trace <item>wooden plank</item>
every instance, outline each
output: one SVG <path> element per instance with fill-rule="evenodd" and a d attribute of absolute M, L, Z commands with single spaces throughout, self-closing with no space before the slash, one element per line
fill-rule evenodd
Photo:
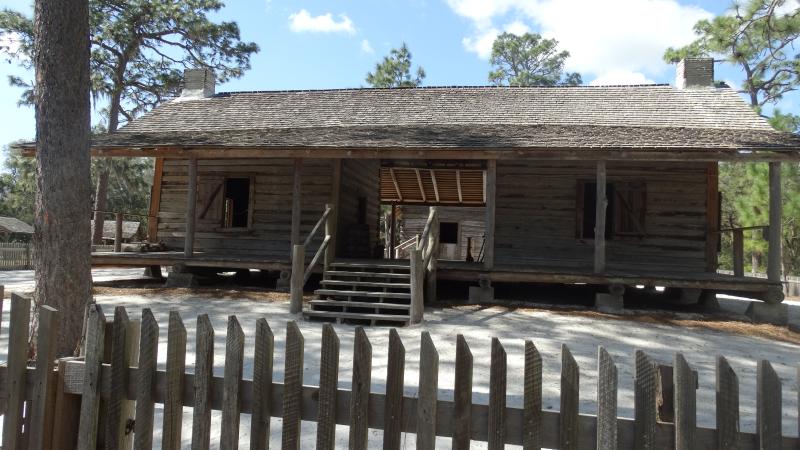
<path fill-rule="evenodd" d="M 51 382 L 54 376 L 53 370 L 57 340 L 59 332 L 58 311 L 47 305 L 42 305 L 39 309 L 38 326 L 36 346 L 37 351 L 36 370 L 33 382 L 33 395 L 30 403 L 29 440 L 29 449 L 34 450 L 49 448 L 46 438 L 52 430 L 46 429 L 47 416 L 53 412 L 47 410 L 52 403 Z"/>
<path fill-rule="evenodd" d="M 179 450 L 181 446 L 181 436 L 183 417 L 182 395 L 183 391 L 183 377 L 185 370 L 186 348 L 187 335 L 185 327 L 179 313 L 173 309 L 169 314 L 166 372 L 166 390 L 163 416 L 162 445 L 164 449 L 172 449 Z"/>
<path fill-rule="evenodd" d="M 542 361 L 540 353 L 532 341 L 525 341 L 525 350 L 524 385 L 523 398 L 524 404 L 522 438 L 524 450 L 540 450 L 542 445 L 542 436 L 544 433 L 542 426 Z"/>
<path fill-rule="evenodd" d="M 598 161 L 596 169 L 596 204 L 595 219 L 594 242 L 594 272 L 600 274 L 605 272 L 606 266 L 606 244 L 605 240 L 606 226 L 606 213 L 608 202 L 606 191 L 606 165 L 605 161 Z"/>
<path fill-rule="evenodd" d="M 507 358 L 505 350 L 500 342 L 498 338 L 493 338 L 491 346 L 490 384 L 489 389 L 489 399 L 488 432 L 487 441 L 489 450 L 498 450 L 504 448 L 506 440 L 506 419 L 505 415 L 506 409 Z"/>
<path fill-rule="evenodd" d="M 579 368 L 574 358 L 566 345 L 562 343 L 561 352 L 562 356 L 561 379 L 560 416 L 559 424 L 560 448 L 567 450 L 575 450 L 579 448 L 580 425 L 579 416 Z"/>
<path fill-rule="evenodd" d="M 653 450 L 657 449 L 655 440 L 656 428 L 656 370 L 654 362 L 641 350 L 636 350 L 634 355 L 635 363 L 634 393 L 635 421 L 635 450 Z"/>
<path fill-rule="evenodd" d="M 461 181 L 461 175 L 460 170 L 455 170 L 456 179 L 456 183 L 458 198 L 459 203 L 463 202 L 463 197 Z"/>
<path fill-rule="evenodd" d="M 244 346 L 244 334 L 236 316 L 232 315 L 228 319 L 224 376 L 224 382 L 220 444 L 221 450 L 233 450 L 238 448 L 241 396 L 240 388 L 243 370 Z"/>
<path fill-rule="evenodd" d="M 337 159 L 333 161 L 333 171 L 331 181 L 331 192 L 330 203 L 333 209 L 329 222 L 329 233 L 332 237 L 331 238 L 329 254 L 326 254 L 326 268 L 330 266 L 336 256 L 338 231 L 341 203 L 342 177 L 342 159 Z"/>
<path fill-rule="evenodd" d="M 427 201 L 427 197 L 425 192 L 420 173 L 420 169 L 416 168 L 414 170 L 415 172 L 417 181 L 421 196 L 422 201 L 425 202 Z"/>
<path fill-rule="evenodd" d="M 707 167 L 706 214 L 707 231 L 706 236 L 706 272 L 715 273 L 718 267 L 718 252 L 720 217 L 719 178 L 719 166 L 717 162 L 710 162 Z"/>
<path fill-rule="evenodd" d="M 417 449 L 433 449 L 436 447 L 437 419 L 438 372 L 439 366 L 439 355 L 431 338 L 429 332 L 425 331 L 421 334 L 420 354 L 419 393 L 417 407 Z"/>
<path fill-rule="evenodd" d="M 422 322 L 424 309 L 424 270 L 422 256 L 422 251 L 415 248 L 409 249 L 410 267 L 410 273 L 411 277 L 410 282 L 410 323 L 414 324 Z"/>
<path fill-rule="evenodd" d="M 142 312 L 141 324 L 139 365 L 137 373 L 136 396 L 136 406 L 134 426 L 134 449 L 139 450 L 148 450 L 152 448 L 152 441 L 154 414 L 154 395 L 157 367 L 157 359 L 159 328 L 150 308 L 145 308 Z"/>
<path fill-rule="evenodd" d="M 485 228 L 484 257 L 484 269 L 489 270 L 494 268 L 495 258 L 496 210 L 497 184 L 497 161 L 493 159 L 487 160 L 486 177 Z"/>
<path fill-rule="evenodd" d="M 85 449 L 91 449 L 96 448 L 98 429 L 100 398 L 99 386 L 103 352 L 105 325 L 106 321 L 100 306 L 92 303 L 89 307 L 87 326 L 85 362 L 85 374 L 82 393 L 78 440 L 78 448 Z"/>
<path fill-rule="evenodd" d="M 403 401 L 405 358 L 405 348 L 395 328 L 391 328 L 389 336 L 389 343 L 387 367 L 386 394 L 386 399 L 384 411 L 384 425 L 383 450 L 399 450 L 401 445 L 401 436 L 403 412 Z"/>
<path fill-rule="evenodd" d="M 439 186 L 436 177 L 435 170 L 431 169 L 429 171 L 431 177 L 435 195 L 435 199 L 437 203 L 440 202 Z"/>
<path fill-rule="evenodd" d="M 617 397 L 618 377 L 617 368 L 608 352 L 602 347 L 598 347 L 598 384 L 597 401 L 598 405 L 597 422 L 597 450 L 616 450 L 618 446 L 617 405 Z"/>
<path fill-rule="evenodd" d="M 457 450 L 470 449 L 472 405 L 473 379 L 473 356 L 469 347 L 463 335 L 457 334 L 454 391 L 453 414 L 453 428 L 452 449 Z"/>
<path fill-rule="evenodd" d="M 297 157 L 294 161 L 294 165 L 292 191 L 292 203 L 291 226 L 290 240 L 292 246 L 301 244 L 300 232 L 302 209 L 302 186 L 303 164 L 303 159 Z"/>
<path fill-rule="evenodd" d="M 391 206 L 390 219 L 391 223 L 390 232 L 390 247 L 389 251 L 390 253 L 389 258 L 393 259 L 397 258 L 398 254 L 397 250 L 395 248 L 397 244 L 397 204 L 392 202 Z"/>
<path fill-rule="evenodd" d="M 780 282 L 782 275 L 782 211 L 781 166 L 781 162 L 769 162 L 769 228 L 768 237 L 769 239 L 767 273 L 769 281 Z"/>
<path fill-rule="evenodd" d="M 782 388 L 780 379 L 768 361 L 759 360 L 757 370 L 757 432 L 759 449 L 766 450 L 776 450 L 782 448 Z"/>
<path fill-rule="evenodd" d="M 116 213 L 115 220 L 114 250 L 116 252 L 122 252 L 123 230 L 123 213 Z"/>
<path fill-rule="evenodd" d="M 349 449 L 354 450 L 362 450 L 367 448 L 368 442 L 369 402 L 371 382 L 372 348 L 363 327 L 356 327 L 354 341 L 352 388 L 352 393 L 350 405 L 350 418 Z"/>
<path fill-rule="evenodd" d="M 696 446 L 696 441 L 695 437 L 696 429 L 696 390 L 697 382 L 691 368 L 681 353 L 676 353 L 674 357 L 673 368 L 674 402 L 675 416 L 674 414 L 675 432 L 675 446 L 676 450 L 693 450 Z"/>
<path fill-rule="evenodd" d="M 256 335 L 254 357 L 253 382 L 253 410 L 251 419 L 250 442 L 250 448 L 254 450 L 264 450 L 268 447 L 270 427 L 271 397 L 274 345 L 274 335 L 265 318 L 261 318 L 256 321 Z"/>
<path fill-rule="evenodd" d="M 158 214 L 160 209 L 160 205 L 162 186 L 163 172 L 164 158 L 155 158 L 153 178 L 153 183 L 151 189 L 150 205 L 149 209 L 148 226 L 148 241 L 153 243 L 158 242 L 158 238 L 157 234 L 158 230 Z"/>
<path fill-rule="evenodd" d="M 389 170 L 392 182 L 394 186 L 397 195 L 397 199 L 402 202 L 403 200 L 402 192 L 401 191 L 393 168 L 390 168 Z"/>
<path fill-rule="evenodd" d="M 194 240 L 196 217 L 197 189 L 197 158 L 190 158 L 188 161 L 188 175 L 187 198 L 187 203 L 185 225 L 184 248 L 184 253 L 187 258 L 192 257 L 194 252 Z"/>
<path fill-rule="evenodd" d="M 286 450 L 300 448 L 300 424 L 302 413 L 303 358 L 304 354 L 304 339 L 296 323 L 292 321 L 287 323 L 284 378 L 284 387 L 282 409 L 283 414 L 282 433 L 282 448 Z"/>
<path fill-rule="evenodd" d="M 738 447 L 739 425 L 739 398 L 738 379 L 736 374 L 724 357 L 718 356 L 716 360 L 716 420 L 717 436 L 716 449 L 722 450 Z"/>
<path fill-rule="evenodd" d="M 317 432 L 316 449 L 331 450 L 336 447 L 336 439 L 335 435 L 336 427 L 337 395 L 340 345 L 340 341 L 332 325 L 326 323 L 323 327 L 320 361 L 319 408 L 317 419 Z"/>
<path fill-rule="evenodd" d="M 128 338 L 127 334 L 130 321 L 124 307 L 118 306 L 114 312 L 114 319 L 111 330 L 110 353 L 111 375 L 111 395 L 106 403 L 105 434 L 105 448 L 112 449 L 122 449 L 125 444 L 125 423 L 129 417 L 123 415 L 123 409 L 127 403 L 125 392 L 129 365 L 127 363 Z"/>
<path fill-rule="evenodd" d="M 734 229 L 732 233 L 733 240 L 732 244 L 733 252 L 733 268 L 734 276 L 740 277 L 744 277 L 744 233 L 742 229 Z"/>
<path fill-rule="evenodd" d="M 24 297 L 11 293 L 11 310 L 9 320 L 8 352 L 6 386 L 7 398 L 6 413 L 3 418 L 3 448 L 14 449 L 18 447 L 22 435 L 23 413 L 23 407 L 25 399 L 26 372 L 28 345 L 28 337 L 30 322 L 31 301 L 29 297 Z"/>
<path fill-rule="evenodd" d="M 68 383 L 66 374 L 68 361 L 73 361 L 77 358 L 62 358 L 58 360 L 58 366 L 56 386 L 56 399 L 53 412 L 54 420 L 51 443 L 51 448 L 55 450 L 72 450 L 77 448 L 77 440 L 79 423 L 81 395 L 67 393 Z"/>
<path fill-rule="evenodd" d="M 290 283 L 290 313 L 297 314 L 303 310 L 303 293 L 305 270 L 305 247 L 302 245 L 294 245 L 292 255 L 292 267 Z"/>
<path fill-rule="evenodd" d="M 192 429 L 192 450 L 208 450 L 210 442 L 211 395 L 213 376 L 214 330 L 207 314 L 203 314 L 197 317 L 195 362 L 193 383 L 194 393 L 194 399 Z"/>

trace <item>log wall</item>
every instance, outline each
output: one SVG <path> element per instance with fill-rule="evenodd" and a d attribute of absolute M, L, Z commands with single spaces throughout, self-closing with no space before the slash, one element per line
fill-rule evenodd
<path fill-rule="evenodd" d="M 222 192 L 216 195 L 204 218 L 198 219 L 195 246 L 196 251 L 227 254 L 234 251 L 236 255 L 283 261 L 289 260 L 290 248 L 292 193 L 294 162 L 290 159 L 220 159 L 220 160 L 198 160 L 198 187 L 197 212 L 199 216 L 206 207 L 209 196 L 226 176 L 251 176 L 253 181 L 251 188 L 253 211 L 251 229 L 241 230 L 223 229 L 221 216 Z M 184 236 L 187 199 L 187 160 L 168 159 L 164 161 L 158 217 L 158 238 L 171 247 L 182 248 Z M 332 160 L 304 159 L 302 170 L 302 200 L 301 239 L 305 239 L 324 211 L 324 205 L 332 200 Z M 306 251 L 312 257 L 319 243 L 315 243 Z"/>
<path fill-rule="evenodd" d="M 523 265 L 545 269 L 570 269 L 593 270 L 593 240 L 579 239 L 576 230 L 577 184 L 579 180 L 594 181 L 596 166 L 593 162 L 497 161 L 496 232 L 495 254 L 497 264 Z M 644 181 L 646 185 L 646 238 L 614 238 L 607 241 L 607 270 L 622 272 L 662 271 L 703 273 L 706 268 L 706 241 L 707 163 L 636 163 L 608 162 L 608 182 L 623 181 Z"/>

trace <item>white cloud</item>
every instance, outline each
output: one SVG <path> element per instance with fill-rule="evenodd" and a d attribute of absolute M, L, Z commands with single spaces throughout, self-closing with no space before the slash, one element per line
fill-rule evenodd
<path fill-rule="evenodd" d="M 651 84 L 655 82 L 642 73 L 623 70 L 613 70 L 608 72 L 601 74 L 591 81 L 589 85 L 597 86 L 602 85 L 620 85 L 643 84 Z"/>
<path fill-rule="evenodd" d="M 545 37 L 558 39 L 561 48 L 569 51 L 571 55 L 566 64 L 566 70 L 597 77 L 613 73 L 636 73 L 652 75 L 660 74 L 669 67 L 661 60 L 666 47 L 686 45 L 695 38 L 691 27 L 700 19 L 712 17 L 712 14 L 698 7 L 681 5 L 674 0 L 446 0 L 451 9 L 458 14 L 471 20 L 474 27 L 473 35 L 463 39 L 464 47 L 484 58 L 489 57 L 491 44 L 486 44 L 497 32 L 495 22 L 513 19 L 520 24 L 529 23 Z"/>
<path fill-rule="evenodd" d="M 787 15 L 792 13 L 800 9 L 800 0 L 786 0 L 785 3 L 780 6 L 775 10 L 778 15 Z"/>
<path fill-rule="evenodd" d="M 4 52 L 12 55 L 18 52 L 20 48 L 21 42 L 21 38 L 18 33 L 14 32 L 8 32 L 6 33 L 0 33 L 0 52 Z"/>
<path fill-rule="evenodd" d="M 479 32 L 476 36 L 463 38 L 462 43 L 466 50 L 476 53 L 480 57 L 487 60 L 491 55 L 492 46 L 496 38 L 501 32 L 498 28 L 490 27 Z M 507 24 L 503 27 L 503 31 L 509 32 L 517 35 L 521 35 L 530 32 L 530 27 L 521 21 L 517 20 Z"/>
<path fill-rule="evenodd" d="M 354 34 L 356 30 L 350 18 L 343 14 L 338 14 L 338 20 L 330 13 L 316 16 L 312 16 L 307 10 L 301 9 L 300 11 L 289 16 L 289 27 L 292 32 L 319 32 L 330 33 L 341 32 L 350 34 Z"/>
<path fill-rule="evenodd" d="M 373 54 L 374 50 L 371 45 L 367 39 L 363 39 L 361 42 L 361 48 L 362 52 L 369 54 Z"/>

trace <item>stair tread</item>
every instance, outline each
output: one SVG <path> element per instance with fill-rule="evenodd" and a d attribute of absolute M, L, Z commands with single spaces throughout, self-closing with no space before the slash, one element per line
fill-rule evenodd
<path fill-rule="evenodd" d="M 381 278 L 395 278 L 410 279 L 410 274 L 406 273 L 398 273 L 376 272 L 354 271 L 346 271 L 330 270 L 324 273 L 330 276 L 362 277 Z"/>
<path fill-rule="evenodd" d="M 304 311 L 303 314 L 307 317 L 334 318 L 353 319 L 375 320 L 408 322 L 411 319 L 409 315 L 378 314 L 372 313 L 354 313 L 346 312 L 324 311 Z"/>
<path fill-rule="evenodd" d="M 410 283 L 398 283 L 376 282 L 359 281 L 341 280 L 323 280 L 319 283 L 323 285 L 340 286 L 351 286 L 372 287 L 385 288 L 406 289 L 406 290 L 410 289 Z"/>
<path fill-rule="evenodd" d="M 326 289 L 319 289 L 315 291 L 315 295 L 332 295 L 358 297 L 367 297 L 390 298 L 394 298 L 411 299 L 411 293 L 387 292 L 361 291 Z"/>
<path fill-rule="evenodd" d="M 336 300 L 315 299 L 308 302 L 312 306 L 329 306 L 352 307 L 364 308 L 387 309 L 409 310 L 411 305 L 405 304 L 389 303 L 367 302 Z"/>
<path fill-rule="evenodd" d="M 409 270 L 410 266 L 407 262 L 398 264 L 392 263 L 382 263 L 360 262 L 334 262 L 330 265 L 333 267 L 356 268 L 381 269 L 398 269 Z"/>

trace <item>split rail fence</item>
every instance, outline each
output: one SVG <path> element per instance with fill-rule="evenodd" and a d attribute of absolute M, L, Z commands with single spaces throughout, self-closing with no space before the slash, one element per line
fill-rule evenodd
<path fill-rule="evenodd" d="M 224 377 L 213 376 L 214 331 L 207 315 L 197 316 L 196 357 L 193 373 L 186 373 L 187 332 L 178 312 L 169 314 L 166 371 L 156 370 L 160 327 L 149 308 L 142 311 L 140 326 L 132 326 L 125 309 L 119 306 L 108 320 L 98 305 L 90 306 L 84 358 L 54 360 L 52 356 L 59 319 L 57 310 L 42 306 L 38 323 L 38 359 L 30 366 L 26 359 L 31 300 L 16 295 L 12 297 L 8 362 L 0 371 L 4 412 L 3 449 L 97 448 L 102 439 L 104 448 L 152 448 L 154 432 L 160 434 L 164 449 L 181 448 L 183 407 L 192 408 L 191 447 L 198 450 L 210 448 L 210 411 L 221 411 L 220 449 L 238 448 L 240 414 L 251 414 L 250 448 L 263 450 L 269 443 L 270 417 L 282 417 L 282 449 L 298 449 L 301 441 L 315 442 L 318 449 L 334 449 L 336 424 L 349 426 L 349 447 L 355 449 L 367 448 L 369 428 L 383 430 L 383 448 L 400 449 L 402 433 L 416 433 L 417 448 L 434 449 L 437 436 L 452 437 L 452 449 L 468 448 L 471 440 L 488 442 L 489 449 L 500 449 L 506 444 L 522 445 L 525 449 L 551 448 L 574 449 L 680 449 L 703 448 L 732 449 L 798 449 L 800 438 L 781 436 L 781 382 L 768 361 L 758 362 L 757 433 L 740 432 L 738 378 L 723 356 L 717 359 L 716 429 L 696 427 L 696 377 L 682 355 L 674 355 L 674 419 L 670 424 L 657 421 L 657 371 L 654 361 L 640 350 L 635 353 L 635 418 L 617 418 L 617 368 L 604 348 L 598 350 L 598 377 L 597 414 L 579 414 L 579 369 L 567 346 L 562 347 L 560 411 L 542 410 L 542 358 L 533 342 L 526 342 L 524 357 L 524 408 L 506 406 L 507 355 L 499 340 L 492 339 L 489 404 L 472 403 L 473 357 L 463 336 L 457 337 L 453 401 L 438 399 L 439 354 L 428 332 L 422 332 L 418 396 L 404 396 L 405 348 L 395 329 L 390 331 L 386 393 L 371 393 L 372 347 L 363 328 L 356 328 L 352 369 L 352 390 L 338 389 L 340 341 L 331 325 L 324 325 L 320 350 L 320 386 L 304 386 L 304 338 L 295 322 L 287 325 L 284 382 L 273 382 L 273 334 L 265 318 L 256 322 L 253 379 L 243 379 L 244 333 L 235 315 L 228 318 Z M 300 421 L 317 422 L 316 436 L 301 435 Z M 154 423 L 154 404 L 164 404 L 163 423 Z"/>

